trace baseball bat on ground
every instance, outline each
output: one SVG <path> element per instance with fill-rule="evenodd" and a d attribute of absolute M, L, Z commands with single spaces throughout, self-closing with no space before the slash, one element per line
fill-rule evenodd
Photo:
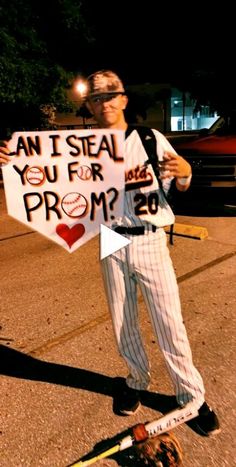
<path fill-rule="evenodd" d="M 122 451 L 148 439 L 148 438 L 152 438 L 173 429 L 179 425 L 188 421 L 197 416 L 198 416 L 198 410 L 192 402 L 191 402 L 181 408 L 178 408 L 174 410 L 169 412 L 163 416 L 158 419 L 148 423 L 144 424 L 138 424 L 131 428 L 131 434 L 123 438 L 116 444 L 112 447 L 97 455 L 86 460 L 81 460 L 75 463 L 70 465 L 69 467 L 85 467 L 89 466 L 102 459 L 110 456 L 120 451 Z"/>

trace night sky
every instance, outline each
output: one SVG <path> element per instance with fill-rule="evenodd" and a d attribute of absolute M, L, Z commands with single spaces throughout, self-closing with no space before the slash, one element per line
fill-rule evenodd
<path fill-rule="evenodd" d="M 134 2 L 121 0 L 117 3 L 109 2 L 88 2 L 90 6 L 87 12 L 97 39 L 88 55 L 80 51 L 80 60 L 76 59 L 77 67 L 89 73 L 104 67 L 112 68 L 122 75 L 124 80 L 129 83 L 161 82 L 176 79 L 184 79 L 185 73 L 195 69 L 205 69 L 210 70 L 224 67 L 227 73 L 234 67 L 235 46 L 234 29 L 234 15 L 225 2 L 220 8 L 211 2 L 185 3 L 168 4 L 150 1 Z M 92 9 L 90 3 L 94 3 Z"/>

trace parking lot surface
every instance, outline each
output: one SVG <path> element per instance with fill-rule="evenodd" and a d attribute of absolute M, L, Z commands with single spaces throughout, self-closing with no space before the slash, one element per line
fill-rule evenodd
<path fill-rule="evenodd" d="M 111 443 L 128 428 L 140 422 L 147 422 L 160 417 L 167 406 L 173 402 L 173 389 L 152 330 L 142 297 L 139 297 L 141 325 L 152 367 L 152 384 L 139 412 L 134 417 L 119 417 L 113 411 L 113 390 L 116 377 L 126 377 L 126 367 L 117 352 L 100 274 L 98 236 L 71 255 L 52 242 L 9 217 L 6 212 L 3 187 L 0 192 L 1 226 L 0 234 L 1 254 L 1 296 L 0 307 L 1 381 L 0 440 L 1 452 L 0 467 L 66 467 L 94 449 Z M 236 271 L 236 217 L 193 217 L 177 216 L 177 222 L 200 225 L 208 229 L 208 238 L 201 240 L 176 236 L 170 250 L 179 283 L 184 320 L 187 328 L 195 364 L 202 374 L 206 389 L 206 399 L 219 415 L 222 431 L 216 438 L 202 438 L 184 424 L 174 430 L 184 451 L 183 467 L 232 467 L 235 444 L 235 321 L 236 299 L 235 293 Z M 100 466 L 132 466 L 132 452 L 125 451 L 110 458 L 96 462 Z"/>

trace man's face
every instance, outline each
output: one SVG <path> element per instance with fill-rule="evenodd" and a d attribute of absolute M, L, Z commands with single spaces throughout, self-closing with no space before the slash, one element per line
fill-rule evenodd
<path fill-rule="evenodd" d="M 87 103 L 89 110 L 93 115 L 100 127 L 109 128 L 116 127 L 120 125 L 120 123 L 124 121 L 124 116 L 123 112 L 126 107 L 127 103 L 127 96 L 121 93 L 110 93 L 108 94 L 102 94 L 95 96 L 90 97 Z"/>

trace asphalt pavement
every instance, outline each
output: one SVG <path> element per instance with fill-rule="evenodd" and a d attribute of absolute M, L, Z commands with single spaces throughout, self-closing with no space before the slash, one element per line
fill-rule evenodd
<path fill-rule="evenodd" d="M 113 397 L 116 378 L 125 378 L 127 369 L 117 352 L 100 274 L 99 253 L 99 238 L 95 238 L 71 255 L 57 245 L 9 217 L 6 212 L 3 187 L 0 192 L 1 226 L 0 233 L 1 273 L 0 328 L 1 370 L 0 467 L 66 467 L 91 451 L 96 452 L 112 444 L 136 423 L 154 420 L 173 407 L 174 397 L 172 385 L 153 333 L 142 297 L 139 297 L 141 327 L 152 368 L 152 382 L 149 393 L 145 395 L 140 411 L 133 417 L 119 417 L 113 410 Z M 235 290 L 236 268 L 236 216 L 194 217 L 178 215 L 177 222 L 205 227 L 209 236 L 201 240 L 177 235 L 170 249 L 179 283 L 184 319 L 191 345 L 195 364 L 202 374 L 206 389 L 206 399 L 219 415 L 222 431 L 216 438 L 205 438 L 198 435 L 184 424 L 174 430 L 183 448 L 184 456 L 183 467 L 231 467 L 235 466 L 235 423 L 236 415 L 235 392 L 235 317 L 236 305 Z M 131 449 L 98 462 L 94 465 L 105 466 L 134 466 Z"/>

